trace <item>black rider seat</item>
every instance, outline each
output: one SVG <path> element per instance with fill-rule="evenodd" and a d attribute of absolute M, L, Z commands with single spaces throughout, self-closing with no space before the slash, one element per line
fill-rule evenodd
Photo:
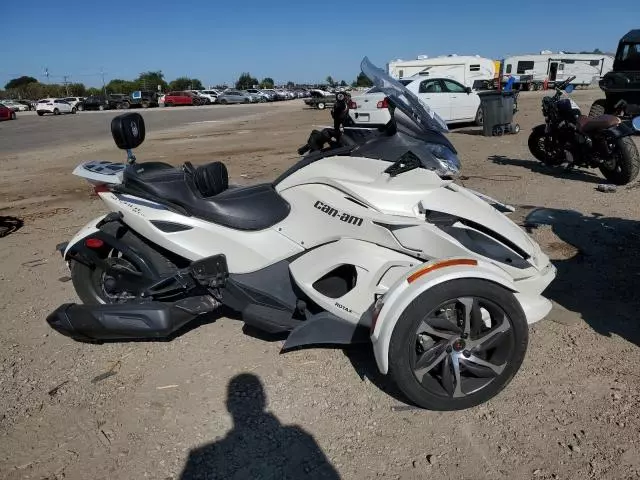
<path fill-rule="evenodd" d="M 188 164 L 178 168 L 159 162 L 145 162 L 132 165 L 126 168 L 123 175 L 123 184 L 118 190 L 122 192 L 148 199 L 160 203 L 179 207 L 190 215 L 233 229 L 251 231 L 262 230 L 270 227 L 286 218 L 290 210 L 290 206 L 275 190 L 272 184 L 260 184 L 229 189 L 227 170 L 223 163 L 215 162 L 195 168 Z"/>

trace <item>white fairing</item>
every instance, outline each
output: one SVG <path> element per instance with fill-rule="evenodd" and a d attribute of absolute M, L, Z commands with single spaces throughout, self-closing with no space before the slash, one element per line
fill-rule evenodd
<path fill-rule="evenodd" d="M 290 272 L 297 286 L 321 307 L 353 325 L 371 326 L 371 311 L 376 298 L 383 297 L 384 307 L 379 316 L 372 339 L 377 360 L 382 372 L 386 373 L 388 345 L 396 322 L 406 306 L 426 289 L 438 283 L 461 277 L 483 278 L 500 284 L 515 293 L 531 323 L 548 314 L 550 303 L 539 295 L 555 276 L 555 270 L 538 246 L 519 227 L 477 195 L 422 167 L 393 177 L 383 172 L 391 163 L 367 158 L 342 156 L 321 159 L 294 172 L 276 185 L 276 190 L 290 205 L 290 214 L 277 224 L 260 231 L 240 231 L 218 225 L 193 216 L 182 215 L 157 202 L 120 193 L 106 192 L 99 194 L 111 211 L 122 212 L 124 223 L 154 243 L 189 260 L 195 260 L 224 253 L 231 274 L 255 272 L 283 260 L 290 260 Z M 425 220 L 427 211 L 436 211 L 483 225 L 488 230 L 508 240 L 529 258 L 524 267 L 518 268 L 486 257 L 469 249 L 436 225 Z M 338 298 L 320 293 L 314 286 L 315 282 L 328 272 L 342 265 L 352 265 L 358 275 L 352 289 Z M 478 267 L 455 267 L 438 270 L 409 285 L 407 276 L 426 262 L 455 257 L 478 259 Z M 118 176 L 84 167 L 77 173 L 95 183 L 110 175 L 112 180 Z M 154 219 L 192 227 L 186 230 L 166 233 L 151 224 Z M 71 241 L 73 245 L 95 231 L 96 218 Z"/>

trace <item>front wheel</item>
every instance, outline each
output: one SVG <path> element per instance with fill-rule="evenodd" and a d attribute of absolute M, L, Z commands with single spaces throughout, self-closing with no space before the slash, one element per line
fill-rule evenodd
<path fill-rule="evenodd" d="M 70 261 L 71 277 L 74 288 L 83 303 L 92 305 L 97 304 L 124 303 L 135 298 L 135 292 L 130 292 L 120 287 L 109 269 L 122 269 L 140 273 L 134 262 L 121 252 L 106 245 L 94 251 L 97 255 L 105 261 L 106 266 L 89 267 L 74 260 Z M 155 270 L 159 277 L 171 275 L 177 270 L 175 264 L 155 248 L 133 232 L 118 224 L 112 223 L 104 226 L 100 229 L 114 236 L 144 258 L 148 265 Z"/>
<path fill-rule="evenodd" d="M 317 104 L 317 108 L 320 110 L 324 110 L 326 108 L 326 104 L 322 102 L 321 102 Z"/>
<path fill-rule="evenodd" d="M 546 129 L 546 125 L 542 124 L 534 127 L 528 139 L 528 147 L 532 155 L 541 162 L 549 166 L 554 166 L 561 165 L 564 160 L 557 155 L 554 155 L 553 152 L 548 152 L 546 148 L 547 138 Z"/>
<path fill-rule="evenodd" d="M 421 407 L 434 410 L 457 410 L 469 408 L 485 402 L 499 393 L 512 379 L 522 364 L 528 346 L 528 327 L 525 315 L 519 303 L 512 293 L 502 287 L 488 281 L 473 279 L 461 279 L 443 283 L 428 290 L 415 299 L 402 314 L 394 329 L 390 343 L 389 356 L 389 370 L 391 376 L 401 390 L 412 402 Z"/>
<path fill-rule="evenodd" d="M 59 115 L 60 113 L 58 109 L 57 108 L 53 110 L 53 114 L 55 115 Z"/>
<path fill-rule="evenodd" d="M 616 140 L 614 152 L 611 157 L 600 166 L 600 171 L 607 180 L 617 185 L 625 185 L 631 182 L 637 177 L 640 170 L 640 156 L 636 146 L 631 137 L 624 137 Z"/>
<path fill-rule="evenodd" d="M 74 106 L 71 110 L 72 115 L 73 114 L 76 114 L 77 112 L 76 106 L 75 108 Z"/>

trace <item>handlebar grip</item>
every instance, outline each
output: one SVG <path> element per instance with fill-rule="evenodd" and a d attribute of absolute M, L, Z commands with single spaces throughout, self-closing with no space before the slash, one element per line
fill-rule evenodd
<path fill-rule="evenodd" d="M 303 155 L 310 150 L 310 146 L 307 144 L 298 149 L 297 151 L 299 155 Z"/>

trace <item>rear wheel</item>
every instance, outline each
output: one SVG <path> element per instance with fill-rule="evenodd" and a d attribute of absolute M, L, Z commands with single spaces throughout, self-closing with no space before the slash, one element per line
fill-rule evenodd
<path fill-rule="evenodd" d="M 528 327 L 525 315 L 519 303 L 512 293 L 502 287 L 487 281 L 475 279 L 459 279 L 438 285 L 424 292 L 411 303 L 402 314 L 393 331 L 389 351 L 389 368 L 390 374 L 402 392 L 419 407 L 435 410 L 458 410 L 472 407 L 485 402 L 500 392 L 512 379 L 522 364 L 528 346 Z"/>
<path fill-rule="evenodd" d="M 326 104 L 324 102 L 320 102 L 317 104 L 317 108 L 320 110 L 322 110 L 326 108 Z"/>
<path fill-rule="evenodd" d="M 77 112 L 77 111 L 76 107 L 72 107 L 71 112 L 72 114 L 76 114 Z"/>
<path fill-rule="evenodd" d="M 475 120 L 475 124 L 478 126 L 482 126 L 483 124 L 483 119 L 484 115 L 482 106 L 479 106 L 476 115 Z"/>
<path fill-rule="evenodd" d="M 59 115 L 60 113 L 58 109 L 56 107 L 53 111 L 54 116 L 55 115 Z"/>
<path fill-rule="evenodd" d="M 38 111 L 37 114 L 39 116 L 43 116 L 44 114 L 44 112 L 40 111 Z"/>
<path fill-rule="evenodd" d="M 601 99 L 594 101 L 594 102 L 591 107 L 588 116 L 591 117 L 597 117 L 605 114 L 606 112 L 606 100 L 602 99 Z"/>
<path fill-rule="evenodd" d="M 217 102 L 223 105 L 225 105 L 229 102 L 225 99 L 222 99 Z"/>
<path fill-rule="evenodd" d="M 616 147 L 612 156 L 599 167 L 602 174 L 609 181 L 617 185 L 625 185 L 631 182 L 637 177 L 640 170 L 640 156 L 632 137 L 624 137 L 616 141 Z"/>
<path fill-rule="evenodd" d="M 72 260 L 70 265 L 72 282 L 77 294 L 84 304 L 124 303 L 135 298 L 134 294 L 119 287 L 115 280 L 103 266 L 91 268 L 76 261 Z M 101 230 L 114 236 L 141 255 L 156 272 L 161 277 L 173 274 L 177 269 L 176 265 L 132 231 L 114 222 L 103 226 Z M 140 273 L 133 262 L 124 254 L 106 245 L 95 252 L 111 267 Z"/>

